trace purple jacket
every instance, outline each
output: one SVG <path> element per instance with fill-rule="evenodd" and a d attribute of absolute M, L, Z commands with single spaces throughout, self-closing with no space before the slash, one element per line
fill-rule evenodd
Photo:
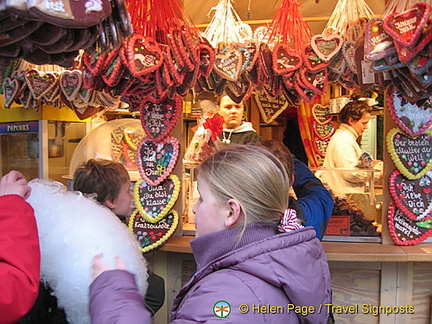
<path fill-rule="evenodd" d="M 331 304 L 331 285 L 330 274 L 325 254 L 321 243 L 315 236 L 315 231 L 311 227 L 288 233 L 276 235 L 274 226 L 262 224 L 250 224 L 239 242 L 238 237 L 241 228 L 235 228 L 217 232 L 192 240 L 191 244 L 197 263 L 197 271 L 181 290 L 175 299 L 171 315 L 172 323 L 191 323 L 221 321 L 217 316 L 228 314 L 222 310 L 229 310 L 225 303 L 230 304 L 230 314 L 224 320 L 231 323 L 326 323 L 328 315 L 325 304 Z M 112 303 L 113 297 L 106 297 L 122 293 L 110 284 L 111 279 L 118 284 L 118 279 L 114 278 L 119 271 L 110 271 L 99 276 L 91 286 L 91 303 L 92 323 L 151 323 L 145 321 L 142 303 L 135 302 L 135 307 L 124 306 L 126 302 L 123 296 L 122 307 L 116 309 Z M 120 317 L 118 314 L 125 308 L 123 319 L 130 315 L 129 320 L 119 321 L 111 320 Z"/>

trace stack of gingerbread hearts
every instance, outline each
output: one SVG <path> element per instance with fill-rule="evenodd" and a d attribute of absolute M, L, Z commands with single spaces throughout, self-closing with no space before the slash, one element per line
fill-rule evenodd
<path fill-rule="evenodd" d="M 91 53 L 97 48 L 103 52 L 117 48 L 122 39 L 130 35 L 131 27 L 123 0 L 108 0 L 86 1 L 60 0 L 53 2 L 49 0 L 39 1 L 9 1 L 2 6 L 0 13 L 0 66 L 5 67 L 12 61 L 21 58 L 34 64 L 55 64 L 65 67 L 72 67 L 80 49 L 85 49 Z"/>
<path fill-rule="evenodd" d="M 430 96 L 424 101 L 413 104 L 406 100 L 397 87 L 393 86 L 389 89 L 388 104 L 391 115 L 398 127 L 391 129 L 387 135 L 387 147 L 391 157 L 397 169 L 392 172 L 389 179 L 389 189 L 392 199 L 388 213 L 388 224 L 390 233 L 395 243 L 399 245 L 411 245 L 419 243 L 432 235 L 432 197 L 431 193 L 432 173 L 432 131 L 429 127 L 432 123 L 432 97 Z"/>
<path fill-rule="evenodd" d="M 408 101 L 412 103 L 422 100 L 430 96 L 432 88 L 432 21 L 430 17 L 431 8 L 428 3 L 417 3 L 400 12 L 386 12 L 381 20 L 377 18 L 368 22 L 366 31 L 365 54 L 366 58 L 372 61 L 372 69 L 376 72 L 386 72 L 391 82 L 399 91 L 402 96 Z"/>
<path fill-rule="evenodd" d="M 154 98 L 161 99 L 168 97 L 172 98 L 177 94 L 184 96 L 194 87 L 198 78 L 203 75 L 208 77 L 214 58 L 214 51 L 204 38 L 200 36 L 199 31 L 185 15 L 182 8 L 177 0 L 165 1 L 127 1 L 127 8 L 130 15 L 133 27 L 133 33 L 121 43 L 120 47 L 105 54 L 97 50 L 91 54 L 83 53 L 83 73 L 85 88 L 109 92 L 114 96 L 121 96 L 122 100 L 130 104 L 130 110 L 139 110 L 135 103 L 144 97 L 151 94 Z"/>

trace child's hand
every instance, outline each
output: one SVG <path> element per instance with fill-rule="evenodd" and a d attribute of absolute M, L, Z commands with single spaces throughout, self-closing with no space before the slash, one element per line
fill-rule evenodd
<path fill-rule="evenodd" d="M 24 176 L 20 171 L 12 170 L 1 178 L 0 183 L 0 196 L 4 195 L 8 195 L 15 194 L 27 199 L 30 195 L 31 189 L 28 185 L 26 180 Z"/>
<path fill-rule="evenodd" d="M 103 272 L 109 270 L 113 270 L 112 268 L 103 261 L 102 262 L 102 257 L 99 253 L 99 255 L 94 256 L 92 262 L 93 260 L 92 270 L 93 268 L 92 276 L 93 280 Z M 116 269 L 124 270 L 127 270 L 126 265 L 123 259 L 117 256 L 115 257 Z"/>

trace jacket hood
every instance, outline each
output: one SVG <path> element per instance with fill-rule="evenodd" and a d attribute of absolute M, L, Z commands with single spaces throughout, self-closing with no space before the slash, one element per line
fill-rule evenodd
<path fill-rule="evenodd" d="M 239 133 L 251 131 L 256 132 L 253 127 L 252 123 L 250 122 L 243 122 L 241 125 L 234 129 L 223 129 L 224 132 L 228 132 Z"/>
<path fill-rule="evenodd" d="M 287 233 L 275 235 L 274 227 L 262 224 L 250 224 L 247 229 L 241 241 L 237 243 L 239 229 L 231 229 L 210 234 L 191 241 L 191 245 L 197 260 L 198 268 L 194 281 L 206 276 L 208 273 L 227 268 L 233 268 L 257 277 L 273 286 L 283 289 L 289 301 L 296 306 L 314 307 L 316 313 L 310 313 L 305 317 L 301 319 L 302 322 L 319 323 L 323 317 L 323 313 L 327 312 L 325 304 L 331 304 L 331 285 L 330 274 L 326 257 L 321 243 L 316 237 L 314 229 L 310 227 Z M 226 246 L 230 252 L 219 256 L 204 265 L 210 257 L 203 253 L 208 247 L 206 242 L 209 238 L 213 247 L 212 252 L 220 248 L 215 248 L 215 244 Z M 228 231 L 233 233 L 224 233 L 226 237 L 216 240 L 213 236 L 217 236 Z M 252 243 L 254 238 L 261 238 L 258 242 Z M 233 247 L 229 248 L 230 244 L 237 244 L 238 248 Z M 320 309 L 322 314 L 317 314 Z"/>

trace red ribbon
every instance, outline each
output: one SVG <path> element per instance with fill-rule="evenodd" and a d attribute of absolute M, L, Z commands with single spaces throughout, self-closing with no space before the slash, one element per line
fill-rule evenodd
<path fill-rule="evenodd" d="M 217 114 L 213 114 L 212 117 L 206 118 L 204 123 L 203 124 L 204 128 L 212 131 L 211 137 L 212 141 L 216 140 L 218 135 L 222 133 L 223 129 L 223 125 L 224 121 L 223 117 Z"/>

